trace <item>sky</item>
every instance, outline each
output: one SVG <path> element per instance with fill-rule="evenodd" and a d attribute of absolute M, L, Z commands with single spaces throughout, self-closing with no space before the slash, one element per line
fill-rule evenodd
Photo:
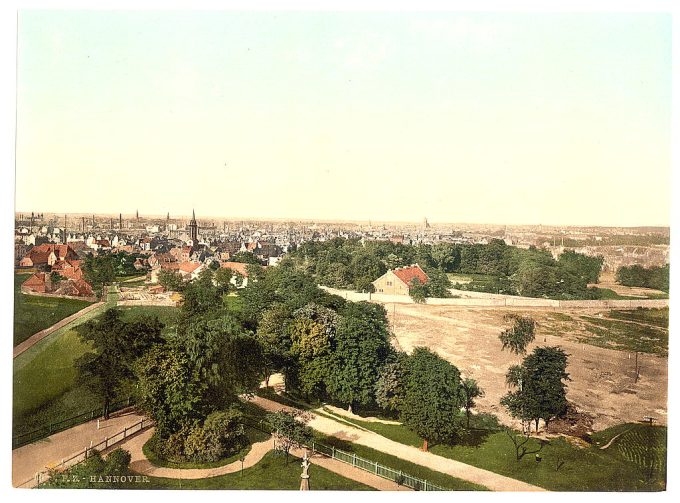
<path fill-rule="evenodd" d="M 568 225 L 670 225 L 671 189 L 671 18 L 669 14 L 613 13 L 557 14 L 553 13 L 335 12 L 22 11 L 19 15 L 17 85 L 16 203 L 17 211 L 165 214 L 188 215 L 194 207 L 198 216 L 335 220 L 412 221 Z"/>

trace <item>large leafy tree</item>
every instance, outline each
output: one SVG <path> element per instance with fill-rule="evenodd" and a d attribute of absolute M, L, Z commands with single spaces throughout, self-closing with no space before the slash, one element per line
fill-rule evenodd
<path fill-rule="evenodd" d="M 204 398 L 207 387 L 207 383 L 193 367 L 188 356 L 177 349 L 159 345 L 152 348 L 136 362 L 135 371 L 139 384 L 138 389 L 141 408 L 154 419 L 159 436 L 164 438 L 206 417 L 206 406 Z"/>
<path fill-rule="evenodd" d="M 524 422 L 533 421 L 538 431 L 539 420 L 543 419 L 547 427 L 550 421 L 564 413 L 567 409 L 566 388 L 565 381 L 569 380 L 569 375 L 566 371 L 568 360 L 566 353 L 560 347 L 539 347 L 526 357 L 520 366 L 515 366 L 510 369 L 506 378 L 507 382 L 516 388 L 503 397 L 501 402 L 508 410 L 512 416 Z"/>
<path fill-rule="evenodd" d="M 285 377 L 287 373 L 287 369 L 291 364 L 291 348 L 292 344 L 288 328 L 288 324 L 292 321 L 292 313 L 284 304 L 276 303 L 264 312 L 257 328 L 256 337 L 262 348 L 263 363 L 262 361 L 263 376 L 265 380 L 265 384 L 268 385 L 270 376 L 277 371 L 283 371 Z"/>
<path fill-rule="evenodd" d="M 161 270 L 158 274 L 158 283 L 166 289 L 165 290 L 178 292 L 183 290 L 185 283 L 180 273 L 176 271 L 170 270 Z"/>
<path fill-rule="evenodd" d="M 175 342 L 177 346 L 188 358 L 192 368 L 206 384 L 206 393 L 205 400 L 214 410 L 235 401 L 237 394 L 251 391 L 258 388 L 262 361 L 260 345 L 255 338 L 244 332 L 240 324 L 227 314 L 216 318 L 198 318 L 189 325 L 186 330 L 178 335 Z"/>
<path fill-rule="evenodd" d="M 408 369 L 406 379 L 404 397 L 401 410 L 401 419 L 405 425 L 414 431 L 423 439 L 423 450 L 428 450 L 428 442 L 444 442 L 453 440 L 460 431 L 461 411 L 463 404 L 460 393 L 460 374 L 458 369 L 453 365 L 425 347 L 416 347 L 409 359 Z"/>
<path fill-rule="evenodd" d="M 288 326 L 291 340 L 291 354 L 297 361 L 296 375 L 293 380 L 297 381 L 302 391 L 307 395 L 311 395 L 319 398 L 324 395 L 326 382 L 330 371 L 331 345 L 331 339 L 323 324 L 307 318 L 297 318 Z"/>
<path fill-rule="evenodd" d="M 163 326 L 156 318 L 145 317 L 132 322 L 126 322 L 121 319 L 121 311 L 114 309 L 109 309 L 99 318 L 79 326 L 77 330 L 81 339 L 92 346 L 93 351 L 86 353 L 75 362 L 80 376 L 87 384 L 103 401 L 103 417 L 109 418 L 109 405 L 124 382 L 133 377 L 133 366 L 135 359 L 141 356 L 152 345 L 162 342 L 161 333 Z"/>
<path fill-rule="evenodd" d="M 327 388 L 331 397 L 352 407 L 359 405 L 367 405 L 375 400 L 374 389 L 380 370 L 390 353 L 390 336 L 385 309 L 381 305 L 364 302 L 348 304 L 343 311 L 337 330 L 332 358 L 332 370 L 329 374 Z"/>

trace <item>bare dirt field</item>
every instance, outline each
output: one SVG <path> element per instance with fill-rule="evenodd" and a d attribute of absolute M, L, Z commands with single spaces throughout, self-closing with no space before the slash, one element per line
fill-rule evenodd
<path fill-rule="evenodd" d="M 645 416 L 655 417 L 661 425 L 667 423 L 667 357 L 650 354 L 640 354 L 640 379 L 635 383 L 635 353 L 593 346 L 578 340 L 595 336 L 585 329 L 581 316 L 607 318 L 607 311 L 578 309 L 570 310 L 475 308 L 405 304 L 385 304 L 396 338 L 393 344 L 408 352 L 418 345 L 428 347 L 457 366 L 464 375 L 475 378 L 485 391 L 485 396 L 479 400 L 478 411 L 496 414 L 503 423 L 512 424 L 512 420 L 499 403 L 500 399 L 508 390 L 505 383 L 505 375 L 508 367 L 521 361 L 520 357 L 502 349 L 498 337 L 501 331 L 511 324 L 503 318 L 509 313 L 529 315 L 537 322 L 535 342 L 528 348 L 530 353 L 536 345 L 561 346 L 569 356 L 568 372 L 572 380 L 568 384 L 567 397 L 579 410 L 593 417 L 593 430 L 597 431 L 623 422 L 638 422 Z"/>

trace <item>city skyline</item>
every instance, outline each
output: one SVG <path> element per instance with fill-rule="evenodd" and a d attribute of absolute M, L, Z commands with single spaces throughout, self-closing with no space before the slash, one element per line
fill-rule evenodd
<path fill-rule="evenodd" d="M 93 12 L 22 11 L 19 16 L 16 193 L 16 208 L 39 207 L 55 212 L 118 213 L 121 203 L 139 194 L 142 213 L 165 214 L 169 200 L 176 207 L 202 206 L 204 215 L 233 214 L 234 218 L 345 221 L 446 222 L 524 225 L 670 226 L 670 16 L 662 14 L 379 13 Z"/>

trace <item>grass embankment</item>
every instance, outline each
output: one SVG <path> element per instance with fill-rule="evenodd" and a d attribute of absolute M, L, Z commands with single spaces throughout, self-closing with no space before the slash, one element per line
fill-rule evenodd
<path fill-rule="evenodd" d="M 64 327 L 41 341 L 14 359 L 13 386 L 13 435 L 18 435 L 35 430 L 51 423 L 55 423 L 97 408 L 101 406 L 101 400 L 88 389 L 87 382 L 79 378 L 74 363 L 81 356 L 90 350 L 90 346 L 81 341 L 75 329 Z M 144 314 L 156 316 L 165 324 L 164 333 L 174 332 L 178 308 L 168 307 L 136 306 L 122 309 L 124 320 L 131 321 Z M 112 307 L 118 295 L 113 290 L 109 295 L 107 305 L 82 317 L 78 322 L 83 322 L 100 316 L 106 307 Z M 119 397 L 127 399 L 127 394 Z"/>
<path fill-rule="evenodd" d="M 92 303 L 82 300 L 66 299 L 25 294 L 21 293 L 21 284 L 29 278 L 32 274 L 15 274 L 14 279 L 14 334 L 13 341 L 14 347 L 34 334 L 81 310 Z"/>

